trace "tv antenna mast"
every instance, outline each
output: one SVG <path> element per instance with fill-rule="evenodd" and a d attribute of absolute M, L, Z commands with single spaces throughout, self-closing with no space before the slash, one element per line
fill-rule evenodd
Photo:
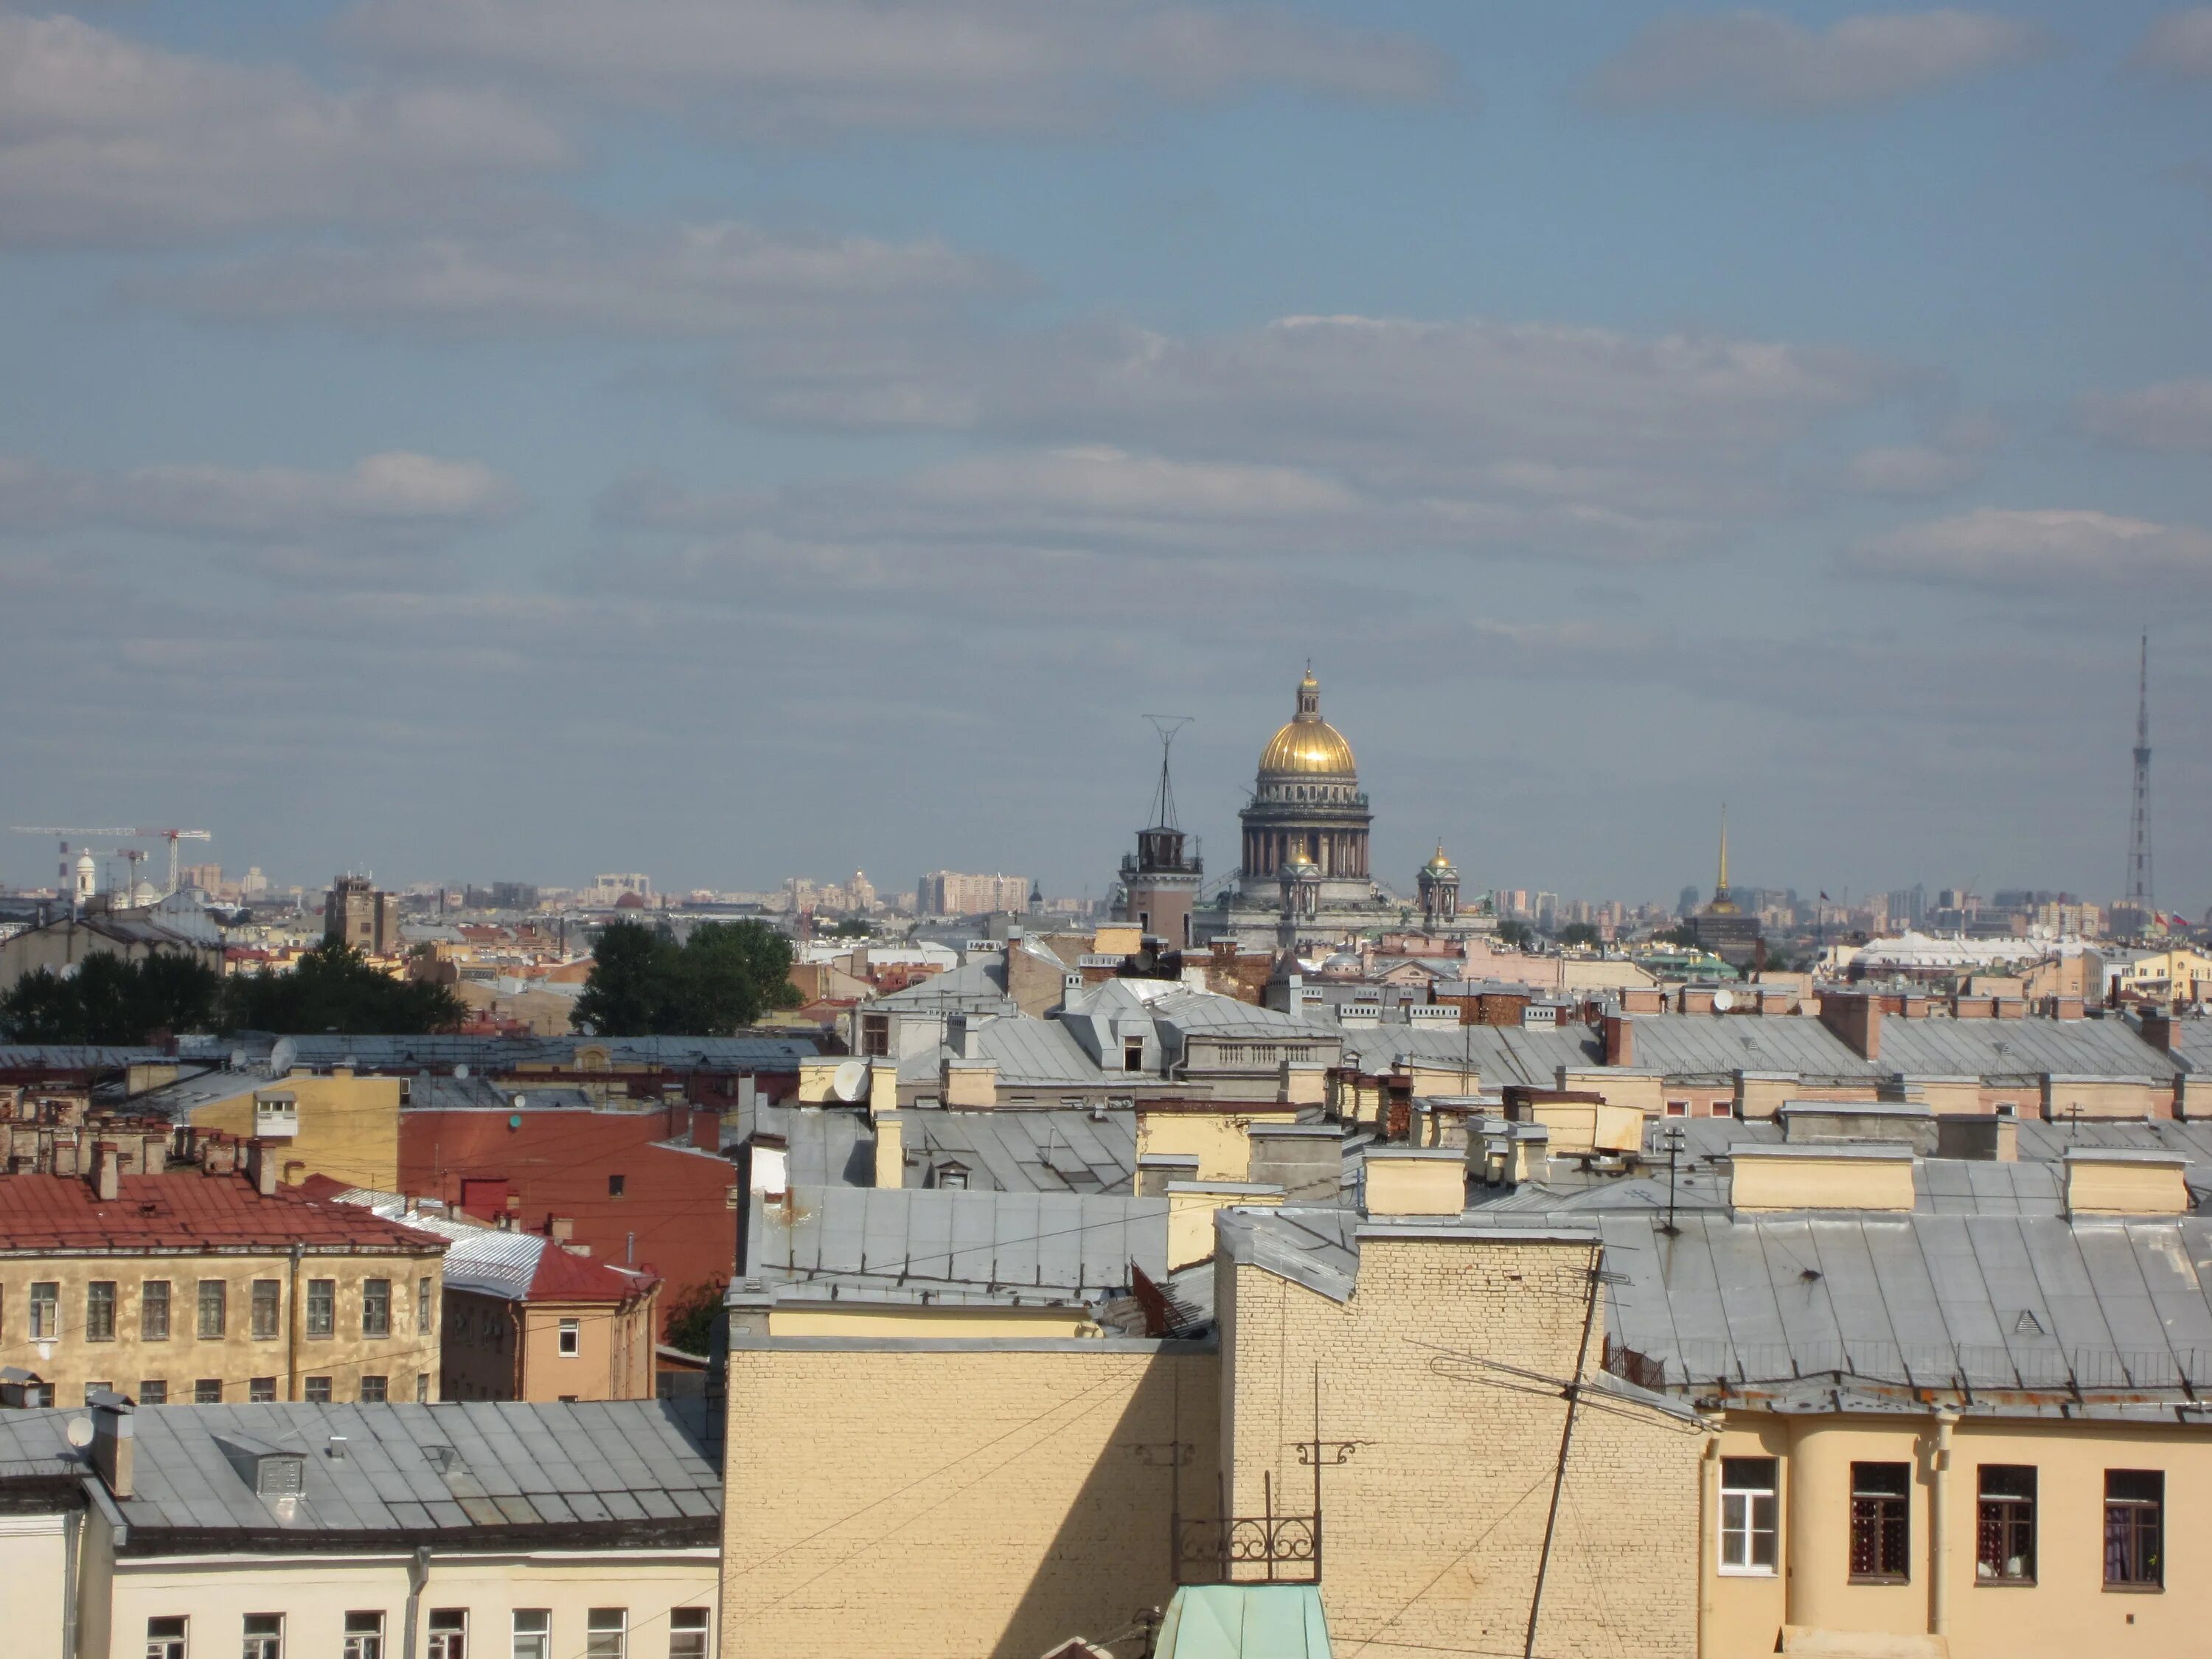
<path fill-rule="evenodd" d="M 1152 827 L 1170 829 L 1179 828 L 1176 815 L 1170 767 L 1172 744 L 1182 729 L 1194 720 L 1193 716 L 1146 714 L 1144 717 L 1153 726 L 1162 742 L 1162 757 L 1158 784 L 1155 793 Z"/>
<path fill-rule="evenodd" d="M 2139 704 L 2136 742 L 2133 750 L 2133 785 L 2130 839 L 2125 903 L 2141 917 L 2139 927 L 2148 927 L 2154 918 L 2152 858 L 2149 824 L 2150 761 L 2148 709 L 2148 630 L 2142 637 L 2139 659 Z"/>

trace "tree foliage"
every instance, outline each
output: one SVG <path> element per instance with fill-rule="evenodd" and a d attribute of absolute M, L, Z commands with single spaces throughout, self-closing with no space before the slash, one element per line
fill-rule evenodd
<path fill-rule="evenodd" d="M 397 978 L 374 967 L 360 951 L 341 941 L 328 939 L 300 957 L 289 972 L 261 971 L 232 978 L 225 988 L 224 1028 L 289 1034 L 318 1033 L 419 1035 L 452 1028 L 465 1018 L 466 1009 L 449 988 L 434 983 Z"/>
<path fill-rule="evenodd" d="M 1501 943 L 1516 947 L 1525 947 L 1531 943 L 1534 936 L 1533 928 L 1527 921 L 1517 920 L 1507 920 L 1500 922 L 1497 929 L 1497 936 Z"/>
<path fill-rule="evenodd" d="M 1595 925 L 1585 922 L 1569 923 L 1561 932 L 1559 936 L 1562 945 L 1572 947 L 1596 948 L 1601 944 L 1601 937 Z"/>
<path fill-rule="evenodd" d="M 789 940 L 769 926 L 756 921 L 702 924 L 680 946 L 664 931 L 635 921 L 617 921 L 604 927 L 594 947 L 592 969 L 570 1018 L 574 1028 L 610 1036 L 674 1035 L 726 1036 L 756 1021 L 768 1010 L 796 1006 L 799 997 L 789 977 L 793 958 Z"/>
<path fill-rule="evenodd" d="M 137 961 L 103 951 L 83 957 L 66 976 L 45 968 L 20 978 L 0 1000 L 0 1036 L 15 1042 L 131 1045 L 143 1043 L 154 1031 L 205 1031 L 217 1024 L 222 980 L 215 970 L 191 955 L 161 951 Z"/>
<path fill-rule="evenodd" d="M 704 1358 L 712 1352 L 714 1334 L 723 1310 L 724 1285 L 717 1280 L 692 1285 L 664 1304 L 664 1340 L 670 1346 Z"/>

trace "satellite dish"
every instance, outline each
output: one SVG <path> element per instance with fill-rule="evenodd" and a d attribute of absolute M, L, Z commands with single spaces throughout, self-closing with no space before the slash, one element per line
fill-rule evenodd
<path fill-rule="evenodd" d="M 515 1110 L 520 1111 L 526 1107 L 526 1096 L 518 1093 L 511 1097 L 511 1105 Z"/>
<path fill-rule="evenodd" d="M 68 1442 L 72 1447 L 81 1449 L 89 1446 L 94 1438 L 94 1429 L 91 1419 L 82 1415 L 76 1415 L 68 1419 L 65 1428 L 65 1435 Z"/>
<path fill-rule="evenodd" d="M 1726 1012 L 1734 1008 L 1735 999 L 1733 993 L 1725 988 L 1715 991 L 1712 1006 L 1717 1012 Z"/>
<path fill-rule="evenodd" d="M 453 1074 L 456 1079 L 465 1080 L 470 1075 L 470 1069 L 466 1063 L 459 1063 L 454 1066 Z"/>
<path fill-rule="evenodd" d="M 867 1097 L 871 1069 L 864 1060 L 853 1059 L 840 1063 L 833 1075 L 831 1088 L 836 1098 L 845 1103 L 857 1103 Z"/>

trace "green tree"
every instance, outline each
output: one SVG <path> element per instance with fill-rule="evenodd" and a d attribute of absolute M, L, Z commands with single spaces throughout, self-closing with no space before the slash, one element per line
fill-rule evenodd
<path fill-rule="evenodd" d="M 1570 923 L 1562 930 L 1559 936 L 1562 945 L 1572 947 L 1596 948 L 1601 943 L 1599 933 L 1595 925 L 1584 922 Z"/>
<path fill-rule="evenodd" d="M 290 1033 L 418 1035 L 450 1029 L 465 1018 L 466 1010 L 449 988 L 434 983 L 397 978 L 374 967 L 361 952 L 340 941 L 329 939 L 301 955 L 289 973 L 262 971 L 230 979 L 224 992 L 225 1029 Z"/>
<path fill-rule="evenodd" d="M 799 997 L 788 979 L 793 958 L 789 941 L 769 925 L 755 921 L 702 924 L 680 947 L 663 931 L 637 922 L 617 921 L 603 928 L 593 950 L 593 967 L 570 1018 L 573 1027 L 602 1036 L 692 1035 L 726 1036 L 756 1021 L 769 1009 L 795 1006 Z"/>
<path fill-rule="evenodd" d="M 1506 920 L 1498 924 L 1496 935 L 1501 942 L 1512 946 L 1524 948 L 1532 942 L 1534 936 L 1533 928 L 1527 921 L 1517 920 Z"/>
<path fill-rule="evenodd" d="M 43 969 L 21 977 L 0 1000 L 0 1035 L 16 1042 L 143 1044 L 153 1032 L 205 1031 L 216 1025 L 222 976 L 193 956 L 164 951 L 135 961 L 105 951 L 85 957 L 66 975 Z"/>
<path fill-rule="evenodd" d="M 719 1280 L 695 1284 L 664 1304 L 664 1340 L 671 1346 L 702 1358 L 712 1353 L 714 1333 L 722 1315 L 724 1286 Z"/>

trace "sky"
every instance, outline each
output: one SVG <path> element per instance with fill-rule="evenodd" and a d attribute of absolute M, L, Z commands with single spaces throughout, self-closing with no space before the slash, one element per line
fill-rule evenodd
<path fill-rule="evenodd" d="M 867 872 L 887 890 L 937 867 L 1030 873 L 1054 894 L 1100 896 L 1146 811 L 1158 758 L 1148 713 L 1194 716 L 1175 750 L 1182 815 L 1224 875 L 1253 767 L 1310 659 L 1376 810 L 1375 867 L 1401 888 L 1440 839 L 1470 884 L 1638 899 L 1707 884 L 1723 801 L 1736 882 L 1856 893 L 1906 885 L 2123 890 L 2139 635 L 2150 631 L 2156 898 L 2196 913 L 2212 902 L 2212 9 L 2042 4 L 1889 11 L 1405 0 L 1221 6 L 1187 0 L 376 0 L 0 4 L 0 807 L 8 823 L 204 827 L 204 858 L 315 885 L 344 868 L 392 880 L 573 882 L 637 869 L 673 891 Z M 50 879 L 52 842 L 4 836 L 0 880 Z"/>

